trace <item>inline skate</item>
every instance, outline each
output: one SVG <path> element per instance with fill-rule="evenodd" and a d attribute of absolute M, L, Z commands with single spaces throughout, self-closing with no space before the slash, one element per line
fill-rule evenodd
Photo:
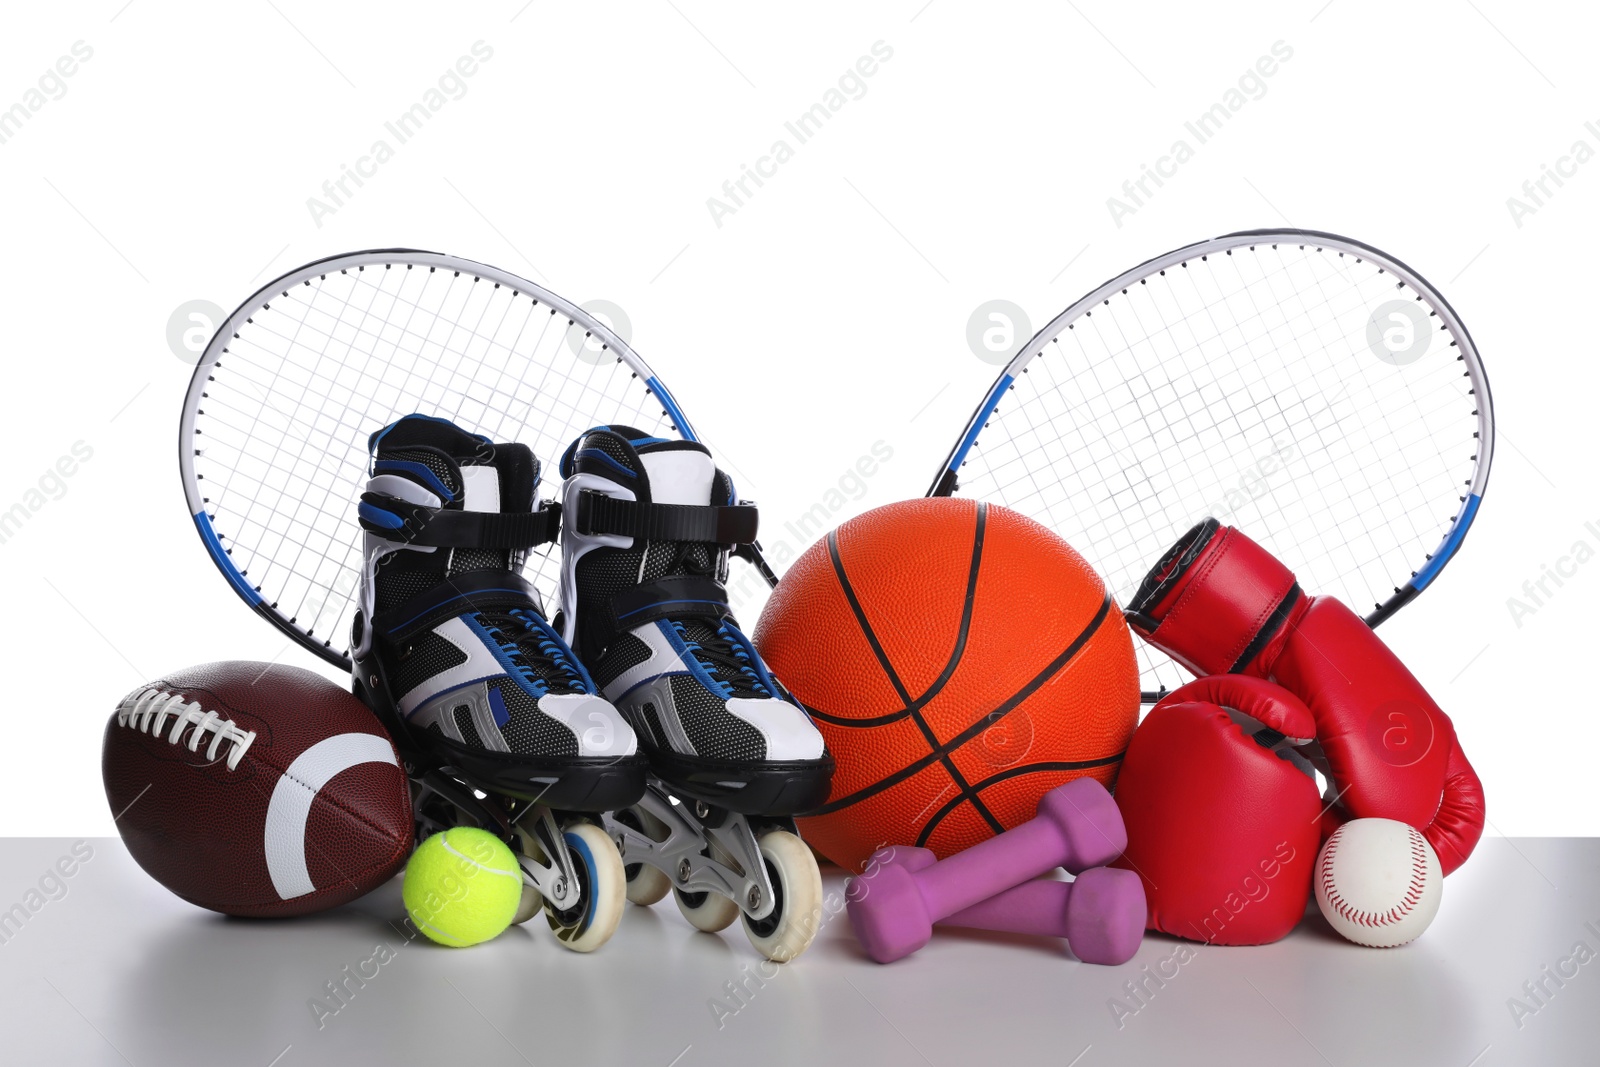
<path fill-rule="evenodd" d="M 359 606 L 352 632 L 355 692 L 387 723 L 411 775 L 417 840 L 454 825 L 475 825 L 500 835 L 518 856 L 526 883 L 515 922 L 525 922 L 542 908 L 552 929 L 567 948 L 589 952 L 610 938 L 623 912 L 624 872 L 616 844 L 598 821 L 600 812 L 633 806 L 643 794 L 647 765 L 634 733 L 545 618 L 537 590 L 520 575 L 529 548 L 556 539 L 559 508 L 535 505 L 540 466 L 528 447 L 468 433 L 446 420 L 411 414 L 370 435 L 371 478 L 357 510 L 366 537 Z"/>
<path fill-rule="evenodd" d="M 605 818 L 626 865 L 628 898 L 638 904 L 653 904 L 671 889 L 684 916 L 701 931 L 720 931 L 741 915 L 752 944 L 770 960 L 791 960 L 809 944 L 821 922 L 821 881 L 815 858 L 796 834 L 792 816 L 818 806 L 828 795 L 834 764 L 816 727 L 771 674 L 732 616 L 725 587 L 730 549 L 753 542 L 758 521 L 755 506 L 738 502 L 731 482 L 698 442 L 654 438 L 625 425 L 588 430 L 563 455 L 561 613 L 557 625 L 608 698 L 628 717 L 648 758 L 652 776 L 641 800 Z"/>

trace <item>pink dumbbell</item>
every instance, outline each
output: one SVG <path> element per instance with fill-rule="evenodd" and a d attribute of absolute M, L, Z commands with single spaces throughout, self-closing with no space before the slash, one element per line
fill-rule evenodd
<path fill-rule="evenodd" d="M 1131 871 L 1097 866 L 1078 873 L 1074 882 L 1039 879 L 1024 883 L 946 917 L 938 925 L 1063 938 L 1081 962 L 1116 966 L 1133 958 L 1142 940 L 1147 916 L 1147 902 L 1140 876 Z M 874 853 L 867 865 L 896 864 L 914 873 L 938 862 L 932 850 L 910 846 L 890 846 Z"/>
<path fill-rule="evenodd" d="M 1059 866 L 1075 872 L 1105 865 L 1122 853 L 1128 841 L 1120 812 L 1106 789 L 1092 778 L 1081 778 L 1047 792 L 1040 801 L 1036 818 L 919 871 L 892 863 L 877 865 L 852 881 L 848 908 L 852 925 L 867 954 L 879 962 L 889 962 L 914 952 L 929 941 L 933 924 Z"/>

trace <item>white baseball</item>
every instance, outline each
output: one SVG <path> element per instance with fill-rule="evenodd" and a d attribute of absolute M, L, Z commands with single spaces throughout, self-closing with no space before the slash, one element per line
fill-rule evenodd
<path fill-rule="evenodd" d="M 1437 855 L 1421 833 L 1409 825 L 1390 819 L 1367 818 L 1345 823 L 1331 835 L 1320 853 L 1314 876 L 1315 895 L 1322 914 L 1337 932 L 1351 941 L 1371 947 L 1396 947 L 1412 941 L 1427 929 L 1438 910 L 1442 893 L 1443 874 Z"/>

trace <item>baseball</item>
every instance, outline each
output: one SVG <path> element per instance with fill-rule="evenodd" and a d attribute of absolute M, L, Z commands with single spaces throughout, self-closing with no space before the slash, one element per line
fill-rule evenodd
<path fill-rule="evenodd" d="M 1332 834 L 1320 852 L 1314 877 L 1316 900 L 1323 915 L 1339 934 L 1356 943 L 1372 947 L 1395 947 L 1411 942 L 1429 927 L 1440 905 L 1443 877 L 1438 857 L 1421 833 L 1409 825 L 1389 819 L 1369 818 L 1347 822 Z"/>

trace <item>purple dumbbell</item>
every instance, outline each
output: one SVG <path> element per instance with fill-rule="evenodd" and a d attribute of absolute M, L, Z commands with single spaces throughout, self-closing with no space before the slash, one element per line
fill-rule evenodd
<path fill-rule="evenodd" d="M 1128 842 L 1121 814 L 1106 789 L 1092 778 L 1081 778 L 1047 792 L 1040 801 L 1036 818 L 917 872 L 893 863 L 877 865 L 852 881 L 848 910 L 853 928 L 868 955 L 879 962 L 889 962 L 914 952 L 929 941 L 933 924 L 1059 866 L 1075 872 L 1107 864 L 1123 852 Z"/>
<path fill-rule="evenodd" d="M 1024 883 L 946 917 L 939 925 L 1063 938 L 1081 962 L 1116 966 L 1133 958 L 1142 940 L 1147 916 L 1147 902 L 1140 876 L 1131 871 L 1097 866 L 1078 873 L 1075 882 L 1040 879 Z M 867 868 L 893 863 L 915 873 L 938 862 L 932 850 L 907 846 L 889 846 L 873 854 Z"/>

